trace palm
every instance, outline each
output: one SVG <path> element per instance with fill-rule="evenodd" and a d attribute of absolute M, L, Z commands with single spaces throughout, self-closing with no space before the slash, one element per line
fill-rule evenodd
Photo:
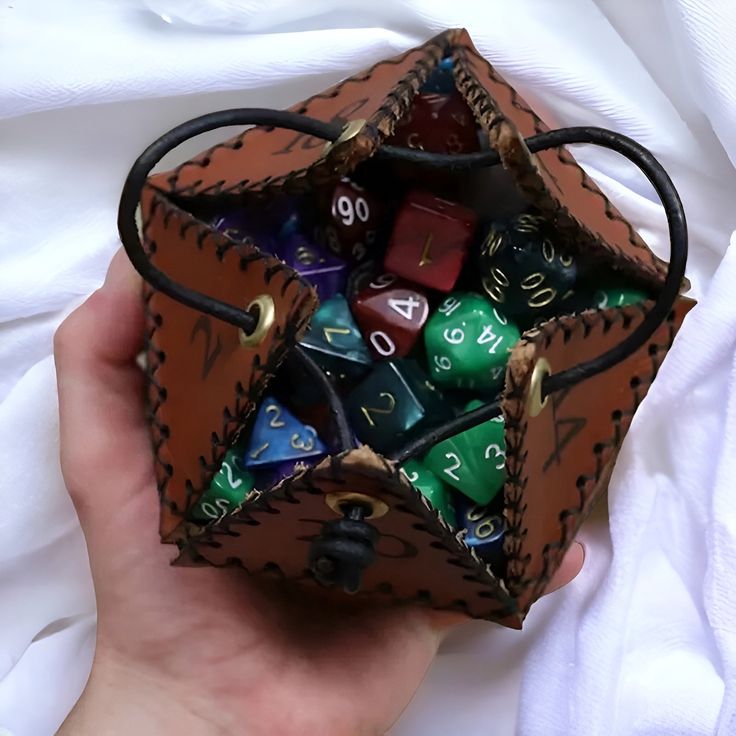
<path fill-rule="evenodd" d="M 441 630 L 459 617 L 416 609 L 359 609 L 343 597 L 327 605 L 312 594 L 288 591 L 252 581 L 241 570 L 170 567 L 176 548 L 158 543 L 158 512 L 148 432 L 143 415 L 141 374 L 134 361 L 143 333 L 139 286 L 126 259 L 116 256 L 104 287 L 66 321 L 57 334 L 56 352 L 60 403 L 62 469 L 86 536 L 98 605 L 98 641 L 91 683 L 97 670 L 124 670 L 130 688 L 146 688 L 148 698 L 164 697 L 225 732 L 254 732 L 343 734 L 384 733 L 408 702 L 435 654 Z M 569 580 L 577 571 L 578 561 L 571 561 L 563 575 Z"/>

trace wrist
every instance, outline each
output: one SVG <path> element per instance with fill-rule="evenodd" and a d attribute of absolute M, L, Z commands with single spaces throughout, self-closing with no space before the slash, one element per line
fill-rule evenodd
<path fill-rule="evenodd" d="M 176 683 L 164 683 L 140 670 L 133 670 L 120 662 L 112 661 L 100 662 L 96 660 L 83 694 L 59 730 L 56 736 L 128 736 L 132 733 L 144 736 L 173 733 L 185 733 L 189 736 L 202 736 L 236 734 L 247 736 L 250 732 L 245 721 L 235 714 L 205 696 L 206 688 L 200 693 L 190 691 Z"/>

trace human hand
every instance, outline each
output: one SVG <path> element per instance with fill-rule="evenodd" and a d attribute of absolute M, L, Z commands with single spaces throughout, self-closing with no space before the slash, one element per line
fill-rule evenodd
<path fill-rule="evenodd" d="M 56 335 L 55 350 L 59 396 L 62 471 L 86 538 L 98 607 L 97 647 L 87 687 L 59 734 L 87 735 L 185 733 L 189 736 L 212 734 L 361 736 L 385 733 L 405 708 L 426 672 L 447 629 L 464 619 L 458 615 L 413 608 L 358 607 L 353 599 L 329 608 L 305 592 L 289 591 L 248 578 L 242 570 L 170 567 L 174 549 L 159 542 L 157 497 L 149 435 L 143 412 L 143 375 L 135 362 L 144 335 L 140 280 L 121 251 L 112 261 L 105 284 L 63 322 Z M 552 590 L 574 578 L 583 563 L 583 547 L 574 544 L 548 589 Z"/>

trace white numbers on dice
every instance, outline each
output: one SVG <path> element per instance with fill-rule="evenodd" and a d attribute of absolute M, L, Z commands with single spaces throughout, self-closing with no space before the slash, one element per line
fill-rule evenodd
<path fill-rule="evenodd" d="M 449 370 L 452 368 L 452 364 L 450 360 L 446 356 L 442 356 L 434 355 L 434 362 L 437 369 L 442 370 Z"/>
<path fill-rule="evenodd" d="M 359 220 L 363 222 L 367 222 L 370 216 L 370 210 L 367 201 L 362 197 L 358 197 L 355 202 L 355 212 Z"/>
<path fill-rule="evenodd" d="M 229 510 L 230 504 L 228 500 L 221 498 L 217 498 L 214 503 L 206 502 L 200 505 L 200 509 L 208 518 L 216 519 Z"/>
<path fill-rule="evenodd" d="M 222 463 L 222 467 L 225 471 L 227 478 L 230 487 L 234 489 L 239 487 L 243 482 L 242 478 L 235 479 L 233 475 L 233 470 L 227 461 Z"/>
<path fill-rule="evenodd" d="M 385 273 L 380 275 L 373 281 L 369 285 L 369 287 L 376 290 L 385 288 L 389 286 L 395 282 L 397 278 L 396 275 L 389 273 Z"/>
<path fill-rule="evenodd" d="M 451 344 L 459 344 L 463 342 L 465 335 L 463 330 L 460 327 L 451 329 L 447 328 L 444 330 L 443 335 L 444 339 Z"/>
<path fill-rule="evenodd" d="M 490 454 L 493 450 L 494 454 L 493 459 L 495 460 L 501 458 L 500 463 L 495 465 L 496 470 L 502 470 L 505 466 L 505 451 L 496 444 L 491 444 L 486 447 L 485 454 L 485 459 L 491 459 Z"/>
<path fill-rule="evenodd" d="M 402 474 L 406 477 L 409 482 L 413 484 L 419 479 L 419 475 L 417 471 L 413 471 L 410 475 L 406 470 L 402 468 L 401 470 Z"/>
<path fill-rule="evenodd" d="M 396 349 L 395 343 L 392 340 L 384 331 L 375 331 L 370 334 L 369 340 L 378 353 L 383 356 L 389 356 L 395 353 Z"/>
<path fill-rule="evenodd" d="M 491 379 L 495 381 L 504 376 L 505 372 L 505 366 L 498 366 L 491 368 L 490 372 L 491 376 Z"/>
<path fill-rule="evenodd" d="M 503 338 L 502 336 L 496 336 L 493 330 L 493 325 L 485 325 L 481 334 L 477 339 L 477 343 L 481 345 L 486 344 L 494 340 L 493 344 L 489 346 L 489 353 L 495 353 L 497 348 L 501 342 Z"/>
<path fill-rule="evenodd" d="M 339 215 L 341 220 L 342 224 L 349 227 L 354 223 L 357 215 L 358 220 L 365 222 L 369 219 L 370 211 L 367 201 L 362 197 L 357 197 L 354 203 L 347 195 L 341 195 L 336 200 L 333 206 L 333 216 Z"/>
<path fill-rule="evenodd" d="M 448 476 L 456 481 L 460 480 L 455 471 L 461 468 L 462 463 L 460 459 L 457 454 L 452 452 L 445 453 L 445 458 L 453 462 L 453 464 L 443 470 Z"/>
<path fill-rule="evenodd" d="M 454 297 L 449 297 L 438 307 L 438 312 L 445 315 L 445 316 L 449 316 L 460 306 L 461 302 Z"/>
<path fill-rule="evenodd" d="M 411 296 L 405 298 L 388 298 L 388 306 L 395 312 L 406 319 L 412 321 L 414 317 L 414 311 L 422 305 L 422 302 L 415 297 Z"/>
<path fill-rule="evenodd" d="M 494 314 L 501 325 L 508 325 L 508 321 L 506 317 L 498 312 L 494 307 L 493 309 Z"/>

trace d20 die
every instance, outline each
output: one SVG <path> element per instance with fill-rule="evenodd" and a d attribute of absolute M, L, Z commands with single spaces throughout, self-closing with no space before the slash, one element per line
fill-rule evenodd
<path fill-rule="evenodd" d="M 458 292 L 448 297 L 437 309 L 428 321 L 424 333 L 426 352 L 431 377 L 438 385 L 477 390 L 489 393 L 495 391 L 502 382 L 510 350 L 521 337 L 517 327 L 491 305 L 488 299 L 478 294 Z"/>

